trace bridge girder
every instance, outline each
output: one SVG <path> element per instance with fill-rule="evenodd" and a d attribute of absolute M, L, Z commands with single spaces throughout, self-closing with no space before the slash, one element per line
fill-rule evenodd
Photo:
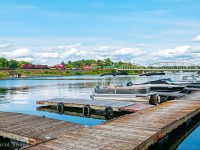
<path fill-rule="evenodd" d="M 169 61 L 171 62 L 159 62 L 151 64 L 147 67 L 144 67 L 138 64 L 133 63 L 135 64 L 128 63 L 123 66 L 119 69 L 117 70 L 136 70 L 153 71 L 200 71 L 200 69 L 196 66 L 193 64 L 189 62 L 180 61 L 182 62 Z"/>

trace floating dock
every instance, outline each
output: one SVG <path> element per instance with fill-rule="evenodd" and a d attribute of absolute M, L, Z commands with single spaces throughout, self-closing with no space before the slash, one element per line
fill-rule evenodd
<path fill-rule="evenodd" d="M 153 106 L 148 103 L 148 100 L 146 100 L 147 102 L 140 103 L 130 102 L 124 101 L 126 102 L 121 101 L 107 100 L 93 100 L 75 99 L 57 98 L 54 99 L 51 99 L 42 101 L 38 101 L 35 103 L 49 106 L 56 106 L 60 103 L 63 103 L 65 107 L 81 108 L 82 109 L 85 105 L 89 105 L 91 109 L 96 110 L 105 110 L 106 107 L 110 107 L 114 110 L 113 111 L 119 112 L 124 111 L 130 112 L 134 112 L 145 109 Z"/>
<path fill-rule="evenodd" d="M 96 126 L 90 127 L 86 127 L 62 121 L 58 121 L 51 119 L 46 118 L 20 114 L 10 113 L 0 113 L 0 117 L 1 122 L 0 129 L 0 136 L 2 136 L 10 138 L 14 138 L 19 140 L 25 138 L 24 142 L 28 142 L 33 145 L 26 147 L 21 149 L 36 150 L 46 150 L 69 149 L 78 150 L 83 149 L 87 150 L 112 149 L 126 150 L 133 149 L 137 150 L 140 149 L 147 149 L 151 145 L 155 143 L 160 139 L 166 135 L 171 132 L 179 126 L 186 122 L 196 115 L 200 113 L 200 92 L 196 92 L 191 94 L 186 97 L 179 98 L 179 99 L 166 102 L 153 107 L 147 108 L 128 115 L 111 120 Z"/>

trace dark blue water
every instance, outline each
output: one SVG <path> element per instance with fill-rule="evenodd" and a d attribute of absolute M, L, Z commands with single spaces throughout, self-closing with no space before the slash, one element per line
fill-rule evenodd
<path fill-rule="evenodd" d="M 177 149 L 180 150 L 199 150 L 200 148 L 200 127 L 197 127 L 185 140 L 181 143 Z"/>

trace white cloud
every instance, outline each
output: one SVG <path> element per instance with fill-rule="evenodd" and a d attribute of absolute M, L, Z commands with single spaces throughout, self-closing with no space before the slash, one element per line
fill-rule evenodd
<path fill-rule="evenodd" d="M 137 56 L 141 54 L 141 51 L 137 48 L 121 48 L 123 49 L 116 50 L 111 53 L 113 55 L 128 55 Z"/>
<path fill-rule="evenodd" d="M 29 57 L 25 57 L 23 58 L 15 58 L 15 60 L 20 61 L 25 61 L 30 62 L 34 61 L 34 58 Z"/>
<path fill-rule="evenodd" d="M 26 48 L 20 48 L 18 49 L 17 49 L 13 51 L 7 52 L 3 52 L 1 53 L 1 57 L 4 57 L 8 59 L 14 59 L 20 61 L 25 60 L 23 61 L 33 62 L 38 64 L 39 63 L 43 63 L 49 61 L 47 60 L 58 59 L 60 58 L 60 54 L 57 52 L 41 52 L 39 53 L 35 51 L 32 51 Z"/>
<path fill-rule="evenodd" d="M 13 51 L 7 52 L 2 52 L 2 56 L 10 59 L 19 58 L 28 57 L 32 55 L 32 53 L 29 49 L 25 48 L 19 48 L 21 49 L 17 49 Z"/>
<path fill-rule="evenodd" d="M 35 64 L 44 64 L 42 63 L 54 65 L 52 64 L 57 63 L 58 63 L 62 61 L 69 61 L 69 60 L 73 61 L 83 59 L 102 59 L 109 58 L 114 61 L 119 61 L 134 62 L 138 64 L 147 65 L 154 62 L 167 61 L 179 61 L 186 60 L 194 62 L 195 59 L 195 61 L 200 59 L 200 46 L 196 46 L 182 45 L 183 46 L 178 46 L 174 48 L 170 48 L 161 50 L 153 51 L 142 48 L 133 48 L 129 47 L 123 48 L 124 47 L 118 48 L 116 48 L 116 46 L 112 49 L 109 47 L 109 50 L 104 50 L 108 47 L 102 46 L 102 51 L 98 48 L 94 48 L 94 50 L 89 49 L 82 47 L 80 47 L 67 49 L 63 51 L 39 51 L 41 52 L 31 50 L 26 48 L 21 48 L 8 52 L 4 52 L 0 53 L 1 57 L 5 57 L 9 59 L 24 60 L 31 62 Z"/>
<path fill-rule="evenodd" d="M 42 52 L 44 53 L 39 53 L 32 55 L 39 58 L 48 59 L 56 59 L 60 58 L 60 57 L 59 53 L 55 52 Z"/>
<path fill-rule="evenodd" d="M 187 51 L 188 53 L 191 47 L 189 46 L 179 46 L 173 49 L 171 49 L 159 50 L 154 52 L 153 51 L 152 56 L 156 57 L 154 56 L 161 57 L 173 57 L 182 55 L 187 53 Z"/>
<path fill-rule="evenodd" d="M 69 58 L 76 54 L 78 51 L 77 49 L 73 48 L 68 50 L 67 50 L 59 56 L 61 56 L 61 58 Z"/>
<path fill-rule="evenodd" d="M 32 54 L 31 50 L 30 50 L 26 48 L 19 48 L 21 49 L 17 49 L 12 52 L 11 53 L 12 56 L 15 57 L 25 57 L 33 55 Z"/>
<path fill-rule="evenodd" d="M 105 50 L 109 49 L 109 46 L 102 46 L 98 49 L 101 50 Z"/>
<path fill-rule="evenodd" d="M 196 36 L 196 37 L 192 40 L 196 42 L 200 42 L 200 34 Z"/>

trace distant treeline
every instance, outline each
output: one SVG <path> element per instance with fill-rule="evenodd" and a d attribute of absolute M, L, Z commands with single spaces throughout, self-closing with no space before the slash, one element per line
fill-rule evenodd
<path fill-rule="evenodd" d="M 23 61 L 19 61 L 13 60 L 14 59 L 9 60 L 5 58 L 0 58 L 0 69 L 15 69 L 20 68 L 22 64 L 30 64 L 30 62 Z"/>
<path fill-rule="evenodd" d="M 94 69 L 106 69 L 119 68 L 123 66 L 129 65 L 133 66 L 135 66 L 130 63 L 120 61 L 116 62 L 114 62 L 109 58 L 102 60 L 96 60 L 92 59 L 84 60 L 85 59 L 74 61 L 69 61 L 66 63 L 63 61 L 60 63 L 66 67 L 64 68 L 84 68 L 85 66 L 89 66 Z M 22 64 L 30 64 L 32 63 L 26 61 L 22 61 L 12 60 L 14 59 L 9 60 L 5 58 L 0 58 L 0 69 L 14 69 L 21 68 Z"/>
<path fill-rule="evenodd" d="M 86 60 L 85 59 L 74 61 L 68 61 L 66 64 L 63 60 L 61 63 L 63 65 L 67 68 L 83 68 L 89 66 L 91 67 L 89 68 L 97 69 L 102 68 L 106 69 L 111 68 L 119 68 L 123 66 L 129 65 L 130 67 L 130 65 L 135 66 L 133 65 L 129 62 L 130 63 L 120 61 L 116 62 L 114 62 L 109 58 L 106 59 L 102 60 L 96 60 L 92 59 Z"/>

